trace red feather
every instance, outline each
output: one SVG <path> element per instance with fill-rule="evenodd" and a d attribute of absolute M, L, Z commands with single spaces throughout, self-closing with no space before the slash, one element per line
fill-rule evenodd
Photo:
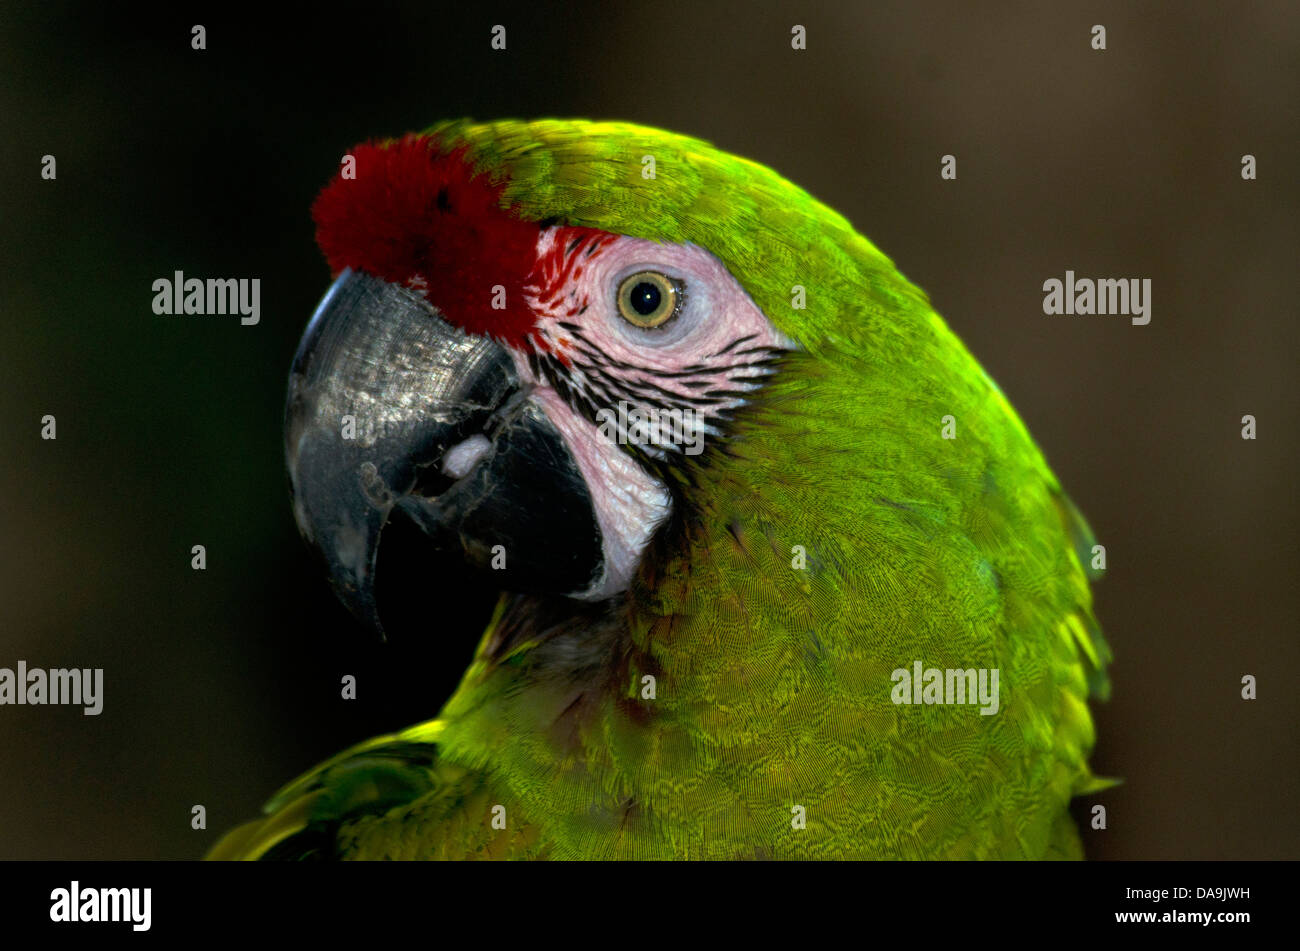
<path fill-rule="evenodd" d="M 312 206 L 317 242 L 335 275 L 346 267 L 420 290 L 448 320 L 468 333 L 487 335 L 522 349 L 536 318 L 525 301 L 524 286 L 534 265 L 539 224 L 518 219 L 501 206 L 502 185 L 493 186 L 485 175 L 476 175 L 461 149 L 441 154 L 436 138 L 409 136 L 385 146 L 367 142 L 354 148 L 356 178 L 343 178 L 341 171 L 322 191 Z M 505 308 L 493 309 L 494 286 L 505 288 Z"/>

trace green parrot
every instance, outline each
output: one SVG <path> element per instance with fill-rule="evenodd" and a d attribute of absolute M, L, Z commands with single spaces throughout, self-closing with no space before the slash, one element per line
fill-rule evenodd
<path fill-rule="evenodd" d="M 1081 858 L 1069 800 L 1108 786 L 1087 765 L 1095 738 L 1087 698 L 1106 696 L 1109 653 L 1093 614 L 1089 584 L 1094 539 L 1006 398 L 912 283 L 843 217 L 769 169 L 689 137 L 626 123 L 559 120 L 459 122 L 355 148 L 312 206 L 318 242 L 336 279 L 310 322 L 292 365 L 286 414 L 286 451 L 298 527 L 325 564 L 337 594 L 369 627 L 383 630 L 373 584 L 382 528 L 398 516 L 496 582 L 502 594 L 468 671 L 436 719 L 346 750 L 282 789 L 259 819 L 230 831 L 209 857 L 262 859 Z"/>

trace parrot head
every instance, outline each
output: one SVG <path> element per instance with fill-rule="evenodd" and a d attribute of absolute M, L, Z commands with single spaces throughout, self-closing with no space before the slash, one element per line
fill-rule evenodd
<path fill-rule="evenodd" d="M 452 129 L 353 149 L 353 174 L 336 176 L 313 205 L 318 242 L 336 278 L 302 338 L 291 376 L 287 415 L 287 455 L 298 525 L 328 565 L 337 593 L 360 619 L 381 628 L 373 589 L 381 531 L 395 512 L 410 518 L 439 545 L 498 575 L 504 587 L 596 601 L 625 591 L 653 534 L 682 503 L 691 472 L 725 444 L 736 414 L 795 342 L 772 324 L 725 265 L 705 247 L 570 223 L 581 215 L 539 215 L 511 202 L 506 184 L 478 165 Z M 639 160 L 623 172 L 641 178 Z"/>
<path fill-rule="evenodd" d="M 771 170 L 688 137 L 625 123 L 543 120 L 441 123 L 421 134 L 357 146 L 313 206 L 318 241 L 335 278 L 303 335 L 290 375 L 285 442 L 296 520 L 347 605 L 365 624 L 382 631 L 375 576 L 386 525 L 415 526 L 439 554 L 480 570 L 502 597 L 471 665 L 436 721 L 416 731 L 423 744 L 436 734 L 437 760 L 517 803 L 536 848 L 553 855 L 1030 856 L 1079 854 L 1078 838 L 1065 807 L 1070 796 L 1102 787 L 1086 763 L 1094 741 L 1087 696 L 1105 693 L 1108 652 L 1090 608 L 1088 530 L 1008 401 L 914 285 L 841 216 Z M 931 704 L 930 675 L 990 673 L 995 698 L 984 706 Z M 439 581 L 434 562 L 404 576 Z M 376 830 L 376 854 L 397 854 Z"/>

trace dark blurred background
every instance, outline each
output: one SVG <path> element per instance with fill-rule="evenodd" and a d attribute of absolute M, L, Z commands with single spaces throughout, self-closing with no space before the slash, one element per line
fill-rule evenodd
<path fill-rule="evenodd" d="M 1115 652 L 1112 702 L 1097 706 L 1096 771 L 1126 780 L 1105 796 L 1110 828 L 1083 834 L 1096 858 L 1300 858 L 1300 649 L 1297 645 L 1297 173 L 1300 10 L 1294 3 L 992 3 L 673 3 L 538 5 L 534 3 L 349 5 L 345 17 L 313 10 L 239 18 L 210 7 L 144 15 L 101 4 L 5 4 L 0 37 L 0 665 L 104 667 L 105 711 L 95 718 L 69 707 L 0 707 L 0 858 L 197 858 L 231 824 L 249 818 L 278 786 L 344 745 L 433 716 L 469 660 L 490 601 L 456 577 L 389 581 L 405 621 L 387 646 L 367 639 L 336 602 L 293 526 L 281 453 L 282 396 L 294 346 L 329 278 L 314 243 L 308 205 L 354 142 L 419 129 L 442 117 L 579 116 L 633 120 L 699 136 L 773 167 L 846 215 L 922 287 L 1013 402 L 1108 550 L 1109 576 L 1095 588 L 1097 612 Z M 1120 318 L 1044 318 L 1042 281 L 1077 275 L 1151 278 L 1154 318 L 1143 328 Z M 178 269 L 193 277 L 260 277 L 262 322 L 243 328 L 236 317 L 155 317 L 151 282 Z M 1258 676 L 1259 700 L 1239 699 L 1241 675 Z M 359 676 L 358 700 L 339 699 L 342 674 Z M 1258 157 L 1258 181 L 1240 179 L 1242 154 Z M 939 179 L 942 154 L 957 156 L 958 180 Z M 190 570 L 191 545 L 207 546 L 207 571 Z M 790 50 L 790 27 L 807 26 L 808 50 Z M 38 438 L 44 414 L 57 416 L 57 442 Z M 207 831 L 190 830 L 191 805 L 207 807 Z M 1258 418 L 1258 440 L 1240 439 L 1241 415 Z M 1107 27 L 1107 51 L 1090 49 L 1091 25 Z M 489 49 L 489 30 L 507 26 L 507 51 Z M 42 155 L 56 155 L 58 180 L 40 179 Z M 207 50 L 190 49 L 193 24 L 206 26 Z"/>

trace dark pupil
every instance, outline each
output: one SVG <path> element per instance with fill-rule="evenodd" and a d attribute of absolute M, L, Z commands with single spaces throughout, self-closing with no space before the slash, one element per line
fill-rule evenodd
<path fill-rule="evenodd" d="M 630 303 L 634 310 L 641 316 L 647 316 L 655 312 L 659 307 L 661 299 L 661 293 L 658 287 L 649 282 L 640 282 L 632 289 Z"/>

